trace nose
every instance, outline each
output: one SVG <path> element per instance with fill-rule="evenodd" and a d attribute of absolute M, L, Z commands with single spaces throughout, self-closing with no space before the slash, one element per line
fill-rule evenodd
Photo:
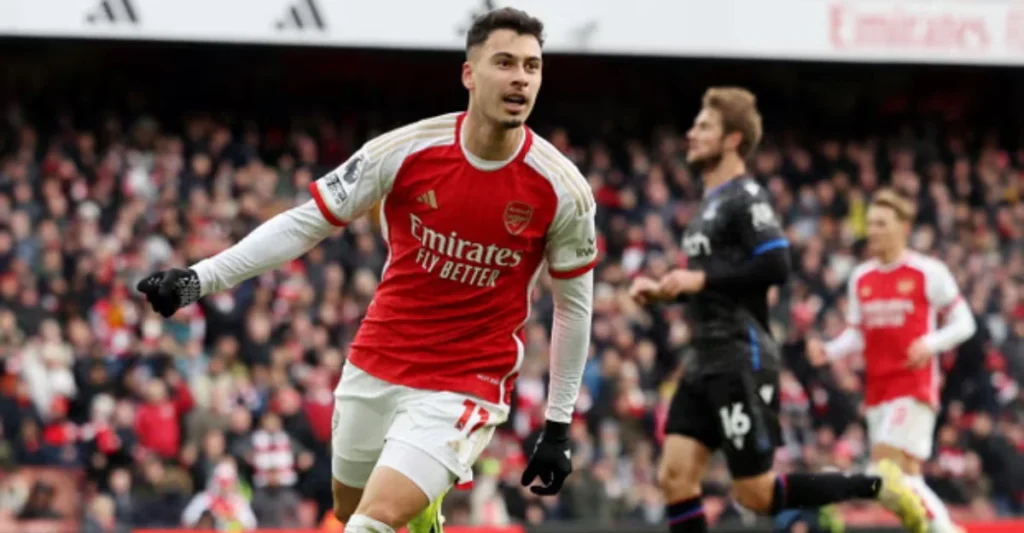
<path fill-rule="evenodd" d="M 512 82 L 513 87 L 518 90 L 522 90 L 528 87 L 529 83 L 529 79 L 526 75 L 525 70 L 520 68 L 521 69 L 517 69 L 513 77 Z"/>

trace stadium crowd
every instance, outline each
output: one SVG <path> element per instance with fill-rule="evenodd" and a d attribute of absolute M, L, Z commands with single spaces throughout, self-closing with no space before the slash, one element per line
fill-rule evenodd
<path fill-rule="evenodd" d="M 183 310 L 167 321 L 150 311 L 133 288 L 137 280 L 154 269 L 190 264 L 225 248 L 271 216 L 309 198 L 305 185 L 340 162 L 374 132 L 327 120 L 303 129 L 240 127 L 197 113 L 176 122 L 146 116 L 110 115 L 94 124 L 62 116 L 53 127 L 16 105 L 7 108 L 0 129 L 0 350 L 4 371 L 0 397 L 0 463 L 11 466 L 54 466 L 85 469 L 88 525 L 98 532 L 117 526 L 171 526 L 228 522 L 265 527 L 294 527 L 330 513 L 329 442 L 334 388 L 350 341 L 373 294 L 387 251 L 370 216 L 353 224 L 299 260 Z M 1024 149 L 1001 145 L 997 137 L 903 135 L 897 138 L 841 136 L 809 142 L 771 133 L 750 166 L 771 191 L 786 224 L 797 274 L 787 287 L 772 292 L 772 322 L 789 364 L 781 388 L 786 442 L 777 457 L 786 470 L 864 467 L 868 451 L 859 405 L 862 361 L 856 356 L 825 366 L 813 366 L 802 353 L 807 335 L 835 336 L 843 328 L 844 282 L 861 255 L 866 197 L 883 183 L 891 183 L 920 200 L 913 248 L 942 258 L 952 269 L 979 323 L 979 333 L 955 353 L 944 354 L 943 418 L 927 477 L 942 498 L 972 516 L 1024 515 L 1024 236 Z M 592 351 L 573 429 L 575 473 L 559 497 L 540 499 L 519 486 L 519 475 L 543 419 L 551 303 L 542 280 L 526 330 L 527 350 L 512 415 L 479 462 L 473 489 L 451 493 L 445 505 L 449 523 L 537 523 L 554 519 L 661 522 L 663 512 L 654 471 L 665 413 L 677 376 L 686 369 L 688 332 L 681 305 L 645 311 L 629 301 L 624 290 L 633 276 L 685 265 L 679 237 L 701 194 L 700 181 L 684 165 L 684 130 L 661 130 L 649 139 L 578 145 L 570 131 L 557 128 L 541 132 L 576 162 L 590 182 L 598 202 L 601 258 L 596 277 Z M 26 518 L 52 516 L 45 483 L 3 500 L 3 511 Z M 708 496 L 726 495 L 728 472 L 717 461 L 705 481 Z M 726 503 L 723 515 L 743 515 Z M 305 500 L 316 512 L 300 514 Z"/>

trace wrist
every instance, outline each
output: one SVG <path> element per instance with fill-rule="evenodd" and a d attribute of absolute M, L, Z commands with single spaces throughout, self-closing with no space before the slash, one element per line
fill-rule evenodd
<path fill-rule="evenodd" d="M 543 431 L 545 439 L 552 440 L 568 440 L 569 427 L 570 423 L 554 422 L 556 421 L 546 420 Z"/>
<path fill-rule="evenodd" d="M 195 269 L 191 268 L 186 270 L 186 276 L 177 280 L 177 290 L 180 297 L 182 306 L 188 305 L 197 301 L 202 297 L 202 290 L 201 281 L 198 274 Z"/>
<path fill-rule="evenodd" d="M 703 290 L 707 288 L 712 288 L 721 285 L 720 281 L 720 276 L 716 277 L 716 269 L 712 268 L 710 271 L 706 270 L 695 270 L 695 272 L 699 274 L 700 286 L 699 290 Z"/>

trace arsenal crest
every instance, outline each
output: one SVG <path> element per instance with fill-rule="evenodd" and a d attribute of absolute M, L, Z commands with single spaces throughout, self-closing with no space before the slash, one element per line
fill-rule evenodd
<path fill-rule="evenodd" d="M 521 202 L 514 201 L 507 204 L 503 216 L 504 225 L 508 232 L 513 235 L 518 235 L 527 227 L 532 217 L 533 209 L 531 206 Z"/>
<path fill-rule="evenodd" d="M 902 294 L 906 294 L 910 292 L 915 288 L 915 282 L 911 279 L 905 279 L 898 282 L 897 287 L 898 292 Z"/>

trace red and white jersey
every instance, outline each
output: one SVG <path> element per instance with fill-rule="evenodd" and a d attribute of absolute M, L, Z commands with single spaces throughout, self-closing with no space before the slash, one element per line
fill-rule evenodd
<path fill-rule="evenodd" d="M 523 328 L 530 310 L 530 292 L 543 270 L 560 279 L 586 274 L 596 265 L 595 204 L 590 186 L 574 165 L 547 141 L 525 128 L 521 147 L 508 162 L 483 161 L 465 151 L 460 136 L 464 112 L 424 120 L 385 134 L 365 144 L 347 162 L 310 185 L 310 191 L 325 219 L 341 227 L 380 203 L 382 232 L 390 250 L 380 284 L 350 349 L 351 362 L 379 379 L 409 387 L 465 393 L 496 403 L 506 403 L 524 354 Z"/>
<path fill-rule="evenodd" d="M 865 403 L 870 406 L 901 397 L 910 396 L 931 405 L 938 405 L 939 370 L 937 357 L 925 368 L 913 369 L 907 367 L 908 349 L 918 339 L 936 330 L 940 316 L 960 301 L 959 289 L 949 269 L 938 260 L 913 252 L 907 252 L 899 262 L 885 266 L 876 260 L 865 262 L 855 269 L 849 282 L 847 320 L 850 327 L 858 328 L 863 338 L 863 350 L 866 364 Z"/>

